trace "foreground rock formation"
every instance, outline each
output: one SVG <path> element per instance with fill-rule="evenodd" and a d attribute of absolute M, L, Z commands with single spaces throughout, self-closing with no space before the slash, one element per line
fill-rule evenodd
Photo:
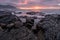
<path fill-rule="evenodd" d="M 37 40 L 37 38 L 27 27 L 23 26 L 23 23 L 22 22 L 19 18 L 14 15 L 13 16 L 10 12 L 6 13 L 8 12 L 0 12 L 1 16 L 0 14 L 0 40 Z"/>
<path fill-rule="evenodd" d="M 38 33 L 38 37 L 40 33 L 39 32 L 42 31 L 44 33 L 42 35 L 45 40 L 60 40 L 60 15 L 54 15 L 56 14 L 52 15 L 46 15 L 44 19 L 43 19 L 38 23 L 37 28 L 38 29 L 40 30 Z"/>
<path fill-rule="evenodd" d="M 50 15 L 46 15 L 44 19 L 43 17 L 38 23 L 36 26 L 36 29 L 30 29 L 33 27 L 34 23 L 34 19 L 32 18 L 25 18 L 27 19 L 26 22 L 27 23 L 23 23 L 17 16 L 13 15 L 9 12 L 0 12 L 0 40 L 60 40 L 60 15 L 54 14 Z"/>

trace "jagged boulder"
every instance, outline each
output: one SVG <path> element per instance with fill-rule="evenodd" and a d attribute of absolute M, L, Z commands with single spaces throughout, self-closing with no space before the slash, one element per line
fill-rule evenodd
<path fill-rule="evenodd" d="M 29 29 L 24 26 L 23 25 L 22 21 L 17 17 L 16 16 L 11 14 L 12 13 L 7 12 L 9 13 L 4 12 L 3 15 L 1 12 L 0 15 L 1 13 L 0 18 L 0 40 L 37 40 L 37 38 Z"/>
<path fill-rule="evenodd" d="M 60 28 L 60 15 L 46 15 L 45 18 L 40 21 L 37 25 L 37 29 L 39 29 L 41 31 L 42 28 L 43 30 L 42 29 L 43 33 L 45 40 L 60 40 L 60 30 L 59 32 Z M 39 34 L 38 33 L 38 35 L 39 35 Z"/>
<path fill-rule="evenodd" d="M 34 19 L 32 18 L 27 17 L 26 20 L 25 27 L 26 27 L 31 30 L 33 25 L 34 25 Z"/>

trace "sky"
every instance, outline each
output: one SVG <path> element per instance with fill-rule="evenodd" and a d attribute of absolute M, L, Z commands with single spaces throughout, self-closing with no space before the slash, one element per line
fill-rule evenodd
<path fill-rule="evenodd" d="M 36 9 L 41 7 L 40 6 L 60 6 L 60 0 L 0 0 L 0 4 L 7 4 L 14 5 L 18 7 L 29 7 L 29 8 L 34 6 L 36 6 L 35 8 L 37 8 Z M 38 8 L 37 6 L 38 6 L 39 6 Z M 28 8 L 27 8 L 27 9 L 28 9 Z"/>

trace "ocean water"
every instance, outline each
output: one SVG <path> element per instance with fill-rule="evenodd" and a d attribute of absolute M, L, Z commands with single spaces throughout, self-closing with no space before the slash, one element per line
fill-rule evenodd
<path fill-rule="evenodd" d="M 55 13 L 60 14 L 60 9 L 41 9 L 35 10 L 31 9 L 33 10 L 19 10 L 22 12 L 32 12 L 30 11 L 39 12 L 50 13 Z"/>

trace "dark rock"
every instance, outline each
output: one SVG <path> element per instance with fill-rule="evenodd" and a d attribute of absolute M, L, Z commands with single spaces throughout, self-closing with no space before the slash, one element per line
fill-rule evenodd
<path fill-rule="evenodd" d="M 59 40 L 60 38 L 60 18 L 57 14 L 56 16 L 52 15 L 46 15 L 44 19 L 41 20 L 38 24 L 38 28 L 36 29 L 39 29 L 40 27 L 40 30 L 43 29 L 45 30 L 42 30 L 44 35 L 45 40 Z M 41 27 L 42 27 L 43 28 L 41 28 Z M 39 35 L 39 34 L 38 33 L 38 35 Z M 58 37 L 58 35 L 59 35 L 59 36 Z"/>
<path fill-rule="evenodd" d="M 2 16 L 2 18 L 0 18 L 0 26 L 1 28 L 0 28 L 0 40 L 37 40 L 37 37 L 28 29 L 25 26 L 24 27 L 22 21 L 17 17 L 15 15 L 10 14 L 8 15 L 6 13 L 4 15 L 2 15 L 0 17 Z M 7 15 L 7 16 L 6 16 Z"/>
<path fill-rule="evenodd" d="M 27 17 L 26 20 L 25 26 L 29 29 L 31 29 L 34 24 L 34 19 L 32 18 Z"/>

